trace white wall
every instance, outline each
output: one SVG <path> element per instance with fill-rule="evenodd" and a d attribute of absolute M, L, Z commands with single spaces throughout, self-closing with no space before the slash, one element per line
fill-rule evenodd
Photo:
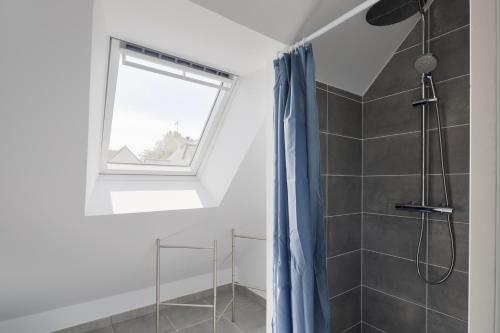
<path fill-rule="evenodd" d="M 0 168 L 0 262 L 2 266 L 0 277 L 0 321 L 70 306 L 148 288 L 154 284 L 154 239 L 161 238 L 172 242 L 206 244 L 218 238 L 220 247 L 221 269 L 229 267 L 230 228 L 265 222 L 265 192 L 264 149 L 256 148 L 241 161 L 241 165 L 219 207 L 208 209 L 85 217 L 89 101 L 91 72 L 92 26 L 93 3 L 89 1 L 65 0 L 13 0 L 0 3 L 0 31 L 2 43 L 0 62 L 0 153 L 5 159 Z M 210 271 L 209 261 L 202 257 L 165 255 L 165 264 L 176 269 L 165 274 L 163 283 L 199 276 Z M 75 324 L 89 314 L 82 313 L 71 322 Z M 252 118 L 252 112 L 245 112 L 242 116 Z M 230 139 L 238 143 L 236 132 Z M 69 324 L 63 320 L 54 326 Z M 263 145 L 260 138 L 255 145 Z"/>
<path fill-rule="evenodd" d="M 470 213 L 469 296 L 469 333 L 495 333 L 495 273 L 496 261 L 497 177 L 497 77 L 498 73 L 497 62 L 497 0 L 484 0 L 482 1 L 471 1 L 470 31 L 471 37 L 471 101 L 470 140 L 471 150 L 470 167 L 471 172 L 470 185 Z"/>

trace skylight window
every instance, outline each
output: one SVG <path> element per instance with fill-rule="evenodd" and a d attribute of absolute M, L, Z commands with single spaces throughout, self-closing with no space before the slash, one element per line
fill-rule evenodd
<path fill-rule="evenodd" d="M 195 174 L 216 128 L 236 78 L 229 74 L 204 66 L 121 41 L 112 38 L 111 44 L 101 158 L 101 173 L 136 174 L 169 174 L 176 175 Z"/>

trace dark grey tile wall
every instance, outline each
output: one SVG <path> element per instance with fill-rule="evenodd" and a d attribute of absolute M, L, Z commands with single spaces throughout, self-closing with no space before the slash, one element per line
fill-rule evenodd
<path fill-rule="evenodd" d="M 320 131 L 322 180 L 324 197 L 327 250 L 327 264 L 329 288 L 329 294 L 331 305 L 332 327 L 331 332 L 338 333 L 344 332 L 355 333 L 361 332 L 361 246 L 362 152 L 362 97 L 319 82 L 317 86 L 317 97 L 320 114 Z"/>
<path fill-rule="evenodd" d="M 451 194 L 451 205 L 455 208 L 454 221 L 457 261 L 452 277 L 442 285 L 426 285 L 417 277 L 415 256 L 421 224 L 418 215 L 393 209 L 395 202 L 420 201 L 420 112 L 411 106 L 411 102 L 419 97 L 419 76 L 412 66 L 420 51 L 420 27 L 415 27 L 363 97 L 362 184 L 361 266 L 362 276 L 362 332 L 410 333 L 415 332 L 438 333 L 467 333 L 468 301 L 469 179 L 469 0 L 439 0 L 434 2 L 427 16 L 430 29 L 429 46 L 439 62 L 434 74 L 444 130 L 445 156 L 447 163 L 447 177 Z M 432 280 L 444 274 L 450 262 L 449 238 L 446 221 L 439 215 L 430 215 L 429 223 L 425 227 L 420 262 L 421 271 Z M 440 174 L 438 140 L 434 112 L 430 112 L 429 124 L 429 202 L 438 206 L 444 202 Z M 331 238 L 341 237 L 328 233 Z"/>

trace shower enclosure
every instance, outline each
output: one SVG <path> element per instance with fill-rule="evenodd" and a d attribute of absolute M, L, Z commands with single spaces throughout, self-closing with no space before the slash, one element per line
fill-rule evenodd
<path fill-rule="evenodd" d="M 434 332 L 460 333 L 467 332 L 468 304 L 469 174 L 469 6 L 468 0 L 400 1 L 381 0 L 366 18 L 369 23 L 381 27 L 397 23 L 416 14 L 422 18 L 402 43 L 362 97 L 319 82 L 317 88 L 320 122 L 327 233 L 327 256 L 333 332 Z"/>

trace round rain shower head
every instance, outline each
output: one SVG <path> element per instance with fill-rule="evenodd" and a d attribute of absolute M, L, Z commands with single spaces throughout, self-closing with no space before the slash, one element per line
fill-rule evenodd
<path fill-rule="evenodd" d="M 415 62 L 414 66 L 417 71 L 421 74 L 425 74 L 434 71 L 437 66 L 438 62 L 437 60 L 432 53 L 427 53 L 418 57 Z"/>
<path fill-rule="evenodd" d="M 366 15 L 366 21 L 370 24 L 376 26 L 385 26 L 395 24 L 407 19 L 415 14 L 420 12 L 420 5 L 425 6 L 428 1 L 424 0 L 381 0 L 374 4 L 368 11 Z"/>

